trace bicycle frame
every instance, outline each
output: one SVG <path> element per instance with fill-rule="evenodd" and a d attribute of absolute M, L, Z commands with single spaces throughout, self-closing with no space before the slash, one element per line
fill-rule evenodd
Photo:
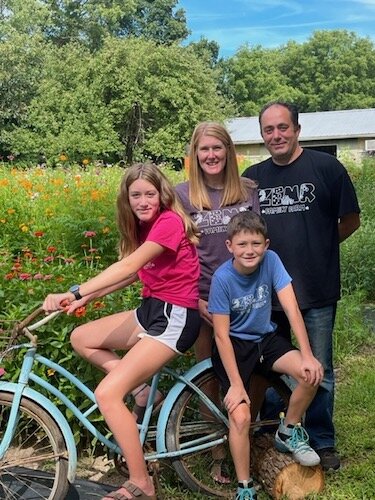
<path fill-rule="evenodd" d="M 45 396 L 35 389 L 28 386 L 30 380 L 60 400 L 74 415 L 86 429 L 112 452 L 121 455 L 121 451 L 115 442 L 105 437 L 88 418 L 98 407 L 96 402 L 94 393 L 74 375 L 63 367 L 43 356 L 37 354 L 37 338 L 29 333 L 51 319 L 57 313 L 53 313 L 37 323 L 24 329 L 24 333 L 31 339 L 31 343 L 15 345 L 12 349 L 27 348 L 23 361 L 18 381 L 14 383 L 0 381 L 0 390 L 15 394 L 10 415 L 0 448 L 0 460 L 9 446 L 16 427 L 19 407 L 22 396 L 28 398 L 45 408 L 55 421 L 62 431 L 68 451 L 69 470 L 68 481 L 74 482 L 77 460 L 77 453 L 73 434 L 67 421 L 59 409 Z M 168 419 L 176 400 L 187 386 L 196 392 L 216 417 L 226 425 L 228 425 L 227 419 L 211 400 L 193 383 L 194 378 L 212 366 L 210 360 L 206 360 L 195 365 L 184 374 L 180 374 L 168 367 L 154 375 L 143 421 L 139 424 L 140 438 L 142 446 L 147 439 L 154 401 L 161 373 L 165 372 L 175 380 L 175 384 L 165 399 L 156 424 L 156 452 L 145 453 L 145 459 L 151 461 L 176 457 L 213 447 L 224 442 L 226 437 L 210 440 L 210 435 L 203 440 L 197 439 L 190 441 L 183 449 L 172 452 L 167 452 L 166 439 L 166 432 Z M 84 413 L 63 393 L 48 381 L 38 375 L 33 371 L 34 363 L 38 363 L 66 378 L 71 383 L 92 403 Z"/>

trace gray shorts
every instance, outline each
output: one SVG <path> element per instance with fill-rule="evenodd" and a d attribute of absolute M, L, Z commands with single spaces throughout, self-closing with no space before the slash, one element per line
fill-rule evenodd
<path fill-rule="evenodd" d="M 267 378 L 272 370 L 273 364 L 282 356 L 288 352 L 295 349 L 291 342 L 276 332 L 268 334 L 260 342 L 256 342 L 249 340 L 244 340 L 230 335 L 240 376 L 247 391 L 249 390 L 250 384 L 250 378 L 253 373 L 261 374 Z M 226 394 L 230 387 L 230 383 L 224 367 L 221 361 L 218 350 L 215 343 L 213 344 L 212 361 L 214 370 L 218 378 L 224 395 Z"/>
<path fill-rule="evenodd" d="M 160 300 L 152 297 L 143 298 L 141 305 L 135 311 L 137 321 L 140 327 L 144 329 L 144 333 L 139 334 L 140 338 L 145 336 L 156 339 L 169 347 L 177 353 L 184 353 L 192 346 L 198 337 L 201 321 L 198 310 L 175 305 Z"/>

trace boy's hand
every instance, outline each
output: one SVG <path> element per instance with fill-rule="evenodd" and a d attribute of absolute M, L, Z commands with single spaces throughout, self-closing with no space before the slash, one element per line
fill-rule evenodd
<path fill-rule="evenodd" d="M 228 391 L 224 398 L 224 403 L 226 408 L 229 413 L 231 413 L 236 409 L 238 405 L 244 401 L 248 405 L 250 406 L 250 400 L 248 395 L 246 391 L 243 386 L 230 386 Z"/>
<path fill-rule="evenodd" d="M 302 378 L 308 383 L 314 386 L 318 386 L 322 381 L 324 375 L 324 371 L 323 367 L 319 361 L 313 356 L 302 356 L 302 365 L 301 363 Z"/>

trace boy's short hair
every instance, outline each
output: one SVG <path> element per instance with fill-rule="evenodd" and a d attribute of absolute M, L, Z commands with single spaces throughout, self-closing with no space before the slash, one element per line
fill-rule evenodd
<path fill-rule="evenodd" d="M 267 238 L 267 226 L 265 220 L 260 216 L 256 213 L 252 211 L 244 211 L 240 212 L 231 218 L 227 228 L 227 236 L 229 240 L 232 240 L 233 236 L 241 232 L 242 231 L 262 234 L 266 240 Z"/>

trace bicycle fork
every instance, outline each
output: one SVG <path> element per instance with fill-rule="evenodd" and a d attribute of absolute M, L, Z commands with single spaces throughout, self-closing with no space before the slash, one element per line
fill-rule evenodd
<path fill-rule="evenodd" d="M 14 396 L 9 416 L 9 420 L 6 424 L 6 429 L 2 440 L 0 444 L 0 459 L 2 459 L 7 451 L 14 436 L 14 433 L 16 429 L 19 417 L 19 410 L 21 399 L 23 395 L 25 387 L 28 385 L 29 374 L 33 364 L 36 348 L 31 348 L 25 355 L 23 362 L 19 379 L 16 385 L 16 390 L 13 392 Z"/>

